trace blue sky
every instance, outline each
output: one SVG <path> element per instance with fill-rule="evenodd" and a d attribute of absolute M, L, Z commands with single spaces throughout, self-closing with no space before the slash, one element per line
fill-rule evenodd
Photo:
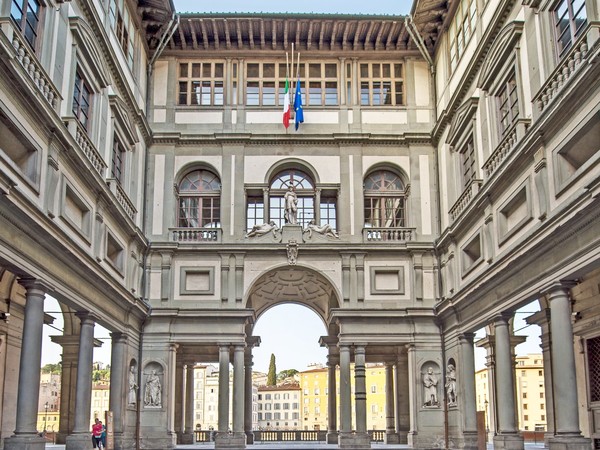
<path fill-rule="evenodd" d="M 216 2 L 193 0 L 173 0 L 178 12 L 257 12 L 280 13 L 290 12 L 295 13 L 331 13 L 354 14 L 374 14 L 405 15 L 409 13 L 413 2 L 412 0 L 373 0 L 369 1 L 359 0 L 304 0 L 289 2 L 273 0 L 253 0 L 249 1 L 231 0 L 220 0 Z"/>

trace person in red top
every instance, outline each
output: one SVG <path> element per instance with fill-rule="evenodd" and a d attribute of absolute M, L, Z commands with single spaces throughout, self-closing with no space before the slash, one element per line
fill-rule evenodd
<path fill-rule="evenodd" d="M 92 426 L 92 435 L 94 442 L 94 448 L 98 447 L 98 449 L 102 450 L 103 446 L 102 439 L 103 428 L 102 423 L 97 417 L 94 422 L 96 423 Z"/>

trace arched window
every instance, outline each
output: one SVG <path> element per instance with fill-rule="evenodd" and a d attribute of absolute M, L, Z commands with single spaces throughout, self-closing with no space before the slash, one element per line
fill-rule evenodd
<path fill-rule="evenodd" d="M 365 227 L 376 228 L 389 228 L 406 227 L 406 213 L 405 209 L 406 189 L 402 181 L 399 176 L 392 172 L 387 170 L 378 170 L 369 174 L 366 178 L 364 184 L 364 207 Z"/>
<path fill-rule="evenodd" d="M 330 186 L 322 187 L 318 186 L 310 175 L 300 169 L 285 169 L 275 174 L 271 179 L 268 185 L 264 185 L 261 191 L 258 186 L 247 190 L 247 229 L 251 230 L 254 225 L 258 225 L 272 221 L 280 228 L 286 223 L 285 214 L 285 194 L 290 187 L 294 187 L 297 198 L 297 224 L 303 228 L 307 227 L 308 223 L 313 220 L 320 225 L 329 224 L 333 229 L 337 229 L 337 217 L 336 206 L 337 190 Z M 269 208 L 264 208 L 266 203 Z"/>
<path fill-rule="evenodd" d="M 178 186 L 178 192 L 179 196 L 178 201 L 178 227 L 209 228 L 220 228 L 220 204 L 221 182 L 217 175 L 207 170 L 195 170 L 185 175 Z"/>

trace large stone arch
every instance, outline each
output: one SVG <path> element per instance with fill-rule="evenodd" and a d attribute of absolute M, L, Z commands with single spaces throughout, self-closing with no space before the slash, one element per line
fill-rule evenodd
<path fill-rule="evenodd" d="M 331 309 L 340 307 L 340 294 L 334 282 L 325 275 L 312 268 L 299 265 L 292 266 L 288 265 L 283 265 L 269 270 L 257 277 L 248 290 L 246 298 L 246 308 L 254 310 L 257 319 L 266 311 L 276 305 L 286 303 L 293 303 L 305 306 L 315 312 L 329 330 L 328 321 L 329 313 Z"/>

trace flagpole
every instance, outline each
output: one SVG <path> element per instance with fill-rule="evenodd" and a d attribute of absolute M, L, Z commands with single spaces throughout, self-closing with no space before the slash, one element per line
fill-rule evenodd
<path fill-rule="evenodd" d="M 290 69 L 288 56 L 288 52 L 286 52 L 286 80 L 289 84 L 289 71 Z M 284 95 L 288 95 L 288 103 L 289 101 L 289 90 Z M 286 135 L 288 132 L 288 126 L 285 127 Z M 291 110 L 291 105 L 290 104 L 287 108 Z M 288 113 L 288 118 L 292 115 Z M 284 99 L 284 106 L 285 104 L 285 97 Z M 289 85 L 288 84 L 288 89 L 289 89 Z M 293 53 L 292 56 L 293 58 Z"/>
<path fill-rule="evenodd" d="M 292 41 L 292 48 L 291 61 L 292 59 L 291 65 L 291 69 L 290 73 L 292 80 L 291 79 L 291 84 L 292 90 L 291 88 L 292 96 L 295 91 L 295 86 L 294 73 L 293 68 L 294 70 L 294 43 Z"/>

